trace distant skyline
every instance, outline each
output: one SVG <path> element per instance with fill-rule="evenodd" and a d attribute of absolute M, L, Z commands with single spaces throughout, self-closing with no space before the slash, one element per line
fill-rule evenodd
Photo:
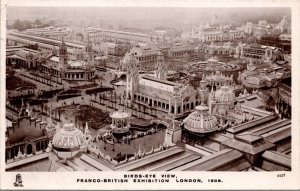
<path fill-rule="evenodd" d="M 94 24 L 102 22 L 107 23 L 111 23 L 114 25 L 121 25 L 143 27 L 147 28 L 149 27 L 162 26 L 173 27 L 204 24 L 210 20 L 215 15 L 217 15 L 221 23 L 234 24 L 238 25 L 245 24 L 248 20 L 255 23 L 261 20 L 266 20 L 271 23 L 278 23 L 285 15 L 290 23 L 291 12 L 291 8 L 267 7 L 262 8 L 258 7 L 221 8 L 215 7 L 200 7 L 196 8 L 172 7 L 21 7 L 9 6 L 7 9 L 7 20 L 33 18 L 45 18 L 68 22 L 72 23 L 72 22 L 89 24 Z"/>

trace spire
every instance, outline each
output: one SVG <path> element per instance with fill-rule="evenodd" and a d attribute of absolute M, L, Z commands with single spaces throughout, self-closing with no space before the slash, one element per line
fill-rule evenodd
<path fill-rule="evenodd" d="M 25 106 L 24 101 L 22 96 L 22 100 L 21 98 L 22 101 L 21 106 L 23 108 L 25 108 Z"/>
<path fill-rule="evenodd" d="M 215 95 L 214 94 L 214 87 L 212 86 L 211 92 L 211 96 L 214 100 Z"/>
<path fill-rule="evenodd" d="M 88 125 L 87 121 L 85 124 L 85 128 L 84 132 L 86 136 L 89 136 L 90 134 L 88 126 Z"/>
<path fill-rule="evenodd" d="M 85 126 L 85 131 L 88 131 L 88 123 L 86 121 Z"/>

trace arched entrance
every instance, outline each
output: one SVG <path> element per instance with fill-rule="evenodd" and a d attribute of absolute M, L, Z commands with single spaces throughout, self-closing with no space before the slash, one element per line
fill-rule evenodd
<path fill-rule="evenodd" d="M 31 155 L 33 151 L 32 144 L 28 144 L 26 149 L 27 151 L 28 156 L 30 153 Z"/>

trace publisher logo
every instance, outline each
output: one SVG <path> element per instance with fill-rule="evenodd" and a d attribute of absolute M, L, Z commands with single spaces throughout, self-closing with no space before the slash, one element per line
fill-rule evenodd
<path fill-rule="evenodd" d="M 21 174 L 17 174 L 16 176 L 16 180 L 14 184 L 15 187 L 23 187 L 23 184 L 21 183 L 23 183 Z"/>

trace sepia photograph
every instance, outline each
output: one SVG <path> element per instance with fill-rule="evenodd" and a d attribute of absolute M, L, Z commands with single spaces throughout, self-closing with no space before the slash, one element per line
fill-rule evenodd
<path fill-rule="evenodd" d="M 299 122 L 292 111 L 292 76 L 298 72 L 292 57 L 294 39 L 292 31 L 294 31 L 292 6 L 261 6 L 257 3 L 242 7 L 230 6 L 223 7 L 187 6 L 172 6 L 172 2 L 161 6 L 134 6 L 135 1 L 127 6 L 119 6 L 121 1 L 112 6 L 90 5 L 78 0 L 66 6 L 63 1 L 31 1 L 27 5 L 14 0 L 6 2 L 5 20 L 1 16 L 2 31 L 6 36 L 0 40 L 4 45 L 1 50 L 1 83 L 2 119 L 1 138 L 1 174 L 9 174 L 12 181 L 7 184 L 13 188 L 26 188 L 25 178 L 36 177 L 40 174 L 45 178 L 49 172 L 56 173 L 63 179 L 70 174 L 77 178 L 66 182 L 70 184 L 105 183 L 146 183 L 163 184 L 175 182 L 184 185 L 196 185 L 213 183 L 225 188 L 222 177 L 214 175 L 209 179 L 200 175 L 204 172 L 221 172 L 226 175 L 231 172 L 237 172 L 236 176 L 254 173 L 254 177 L 273 172 L 273 178 L 286 176 L 294 171 L 299 178 L 299 162 L 299 145 L 292 144 L 294 138 L 299 139 Z M 93 172 L 88 179 L 83 172 Z M 184 171 L 193 175 L 176 175 Z M 297 128 L 297 134 L 293 134 L 293 128 Z M 111 173 L 107 177 L 101 173 Z"/>

